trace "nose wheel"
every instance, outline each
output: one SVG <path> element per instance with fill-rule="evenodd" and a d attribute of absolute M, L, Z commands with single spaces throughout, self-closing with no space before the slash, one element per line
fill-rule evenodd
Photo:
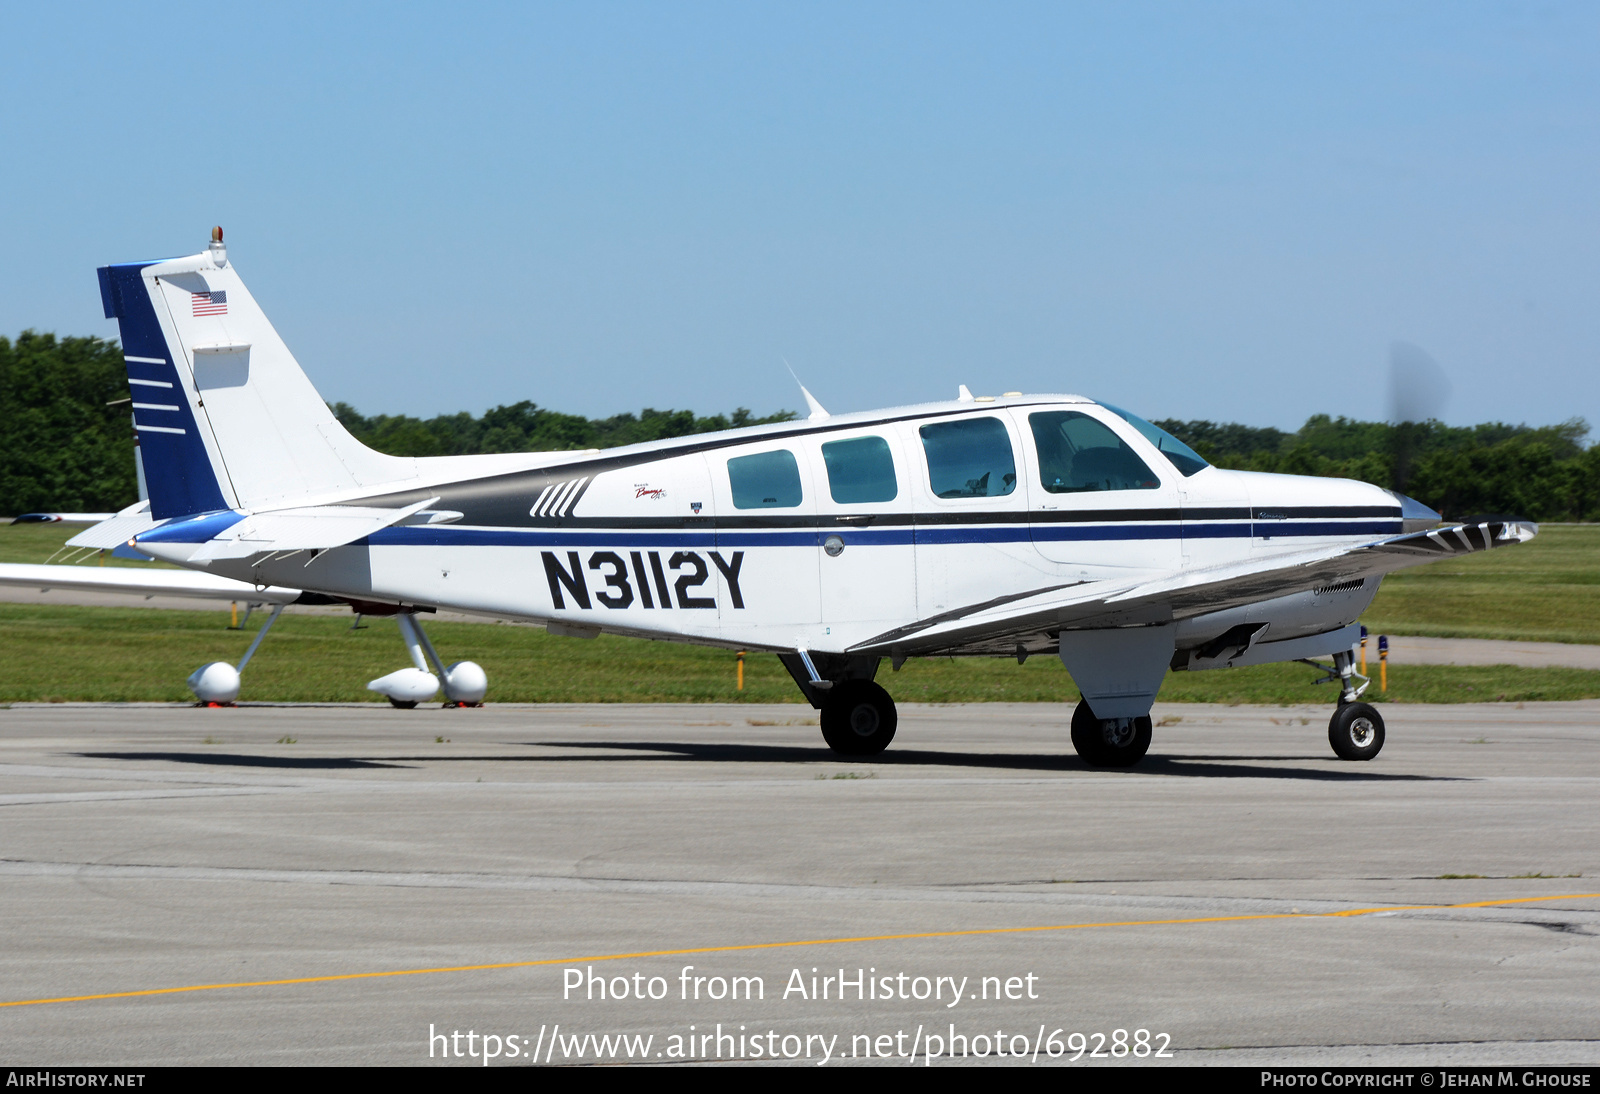
<path fill-rule="evenodd" d="M 1080 701 L 1074 712 L 1071 730 L 1072 744 L 1079 755 L 1088 765 L 1100 767 L 1128 767 L 1138 763 L 1146 755 L 1152 739 L 1152 724 L 1149 716 L 1107 719 L 1098 718 L 1085 701 Z"/>
<path fill-rule="evenodd" d="M 1384 744 L 1385 730 L 1383 718 L 1372 705 L 1358 700 L 1371 681 L 1355 671 L 1353 651 L 1345 650 L 1333 653 L 1334 668 L 1321 680 L 1339 680 L 1340 686 L 1338 704 L 1329 724 L 1329 742 L 1335 753 L 1342 759 L 1352 761 L 1370 760 L 1377 756 Z M 1325 667 L 1307 661 L 1320 669 Z"/>
<path fill-rule="evenodd" d="M 1351 702 L 1340 705 L 1331 718 L 1329 728 L 1329 741 L 1334 751 L 1341 759 L 1353 761 L 1371 760 L 1379 753 L 1385 741 L 1385 729 L 1382 717 L 1372 705 L 1361 702 Z"/>

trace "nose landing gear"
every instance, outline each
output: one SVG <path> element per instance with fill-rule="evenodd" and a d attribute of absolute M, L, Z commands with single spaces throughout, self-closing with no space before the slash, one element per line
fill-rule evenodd
<path fill-rule="evenodd" d="M 1329 742 L 1335 753 L 1343 760 L 1363 761 L 1373 759 L 1382 748 L 1385 740 L 1385 729 L 1382 715 L 1371 705 L 1358 700 L 1371 681 L 1354 670 L 1354 653 L 1346 650 L 1333 654 L 1334 669 L 1318 683 L 1337 678 L 1341 686 L 1338 705 L 1329 723 Z"/>

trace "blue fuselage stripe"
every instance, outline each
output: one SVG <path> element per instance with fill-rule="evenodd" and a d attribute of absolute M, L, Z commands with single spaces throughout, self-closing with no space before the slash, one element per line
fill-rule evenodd
<path fill-rule="evenodd" d="M 848 545 L 880 546 L 925 544 L 1064 542 L 1252 538 L 1250 523 L 1161 524 L 954 526 L 923 526 L 876 529 L 842 528 L 753 530 L 619 530 L 476 528 L 420 526 L 383 529 L 362 542 L 375 546 L 473 546 L 669 548 L 790 547 L 818 546 L 825 537 L 836 534 Z M 1257 522 L 1256 536 L 1275 539 L 1361 536 L 1401 534 L 1400 521 L 1365 521 L 1343 522 Z"/>

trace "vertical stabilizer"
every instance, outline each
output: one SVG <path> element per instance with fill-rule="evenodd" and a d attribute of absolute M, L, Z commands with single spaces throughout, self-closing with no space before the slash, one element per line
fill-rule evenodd
<path fill-rule="evenodd" d="M 119 320 L 133 398 L 134 417 L 154 516 L 167 517 L 231 507 L 254 509 L 297 504 L 326 495 L 404 482 L 417 476 L 416 461 L 375 453 L 352 438 L 328 408 L 229 263 L 217 229 L 207 252 L 181 259 L 109 266 L 99 271 L 105 314 Z"/>

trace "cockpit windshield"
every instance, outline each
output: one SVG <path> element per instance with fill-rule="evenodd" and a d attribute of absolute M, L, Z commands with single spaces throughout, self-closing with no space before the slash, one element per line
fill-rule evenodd
<path fill-rule="evenodd" d="M 1123 418 L 1155 446 L 1170 463 L 1187 478 L 1211 465 L 1188 446 L 1164 430 L 1147 421 L 1116 406 L 1102 402 L 1099 405 Z"/>

